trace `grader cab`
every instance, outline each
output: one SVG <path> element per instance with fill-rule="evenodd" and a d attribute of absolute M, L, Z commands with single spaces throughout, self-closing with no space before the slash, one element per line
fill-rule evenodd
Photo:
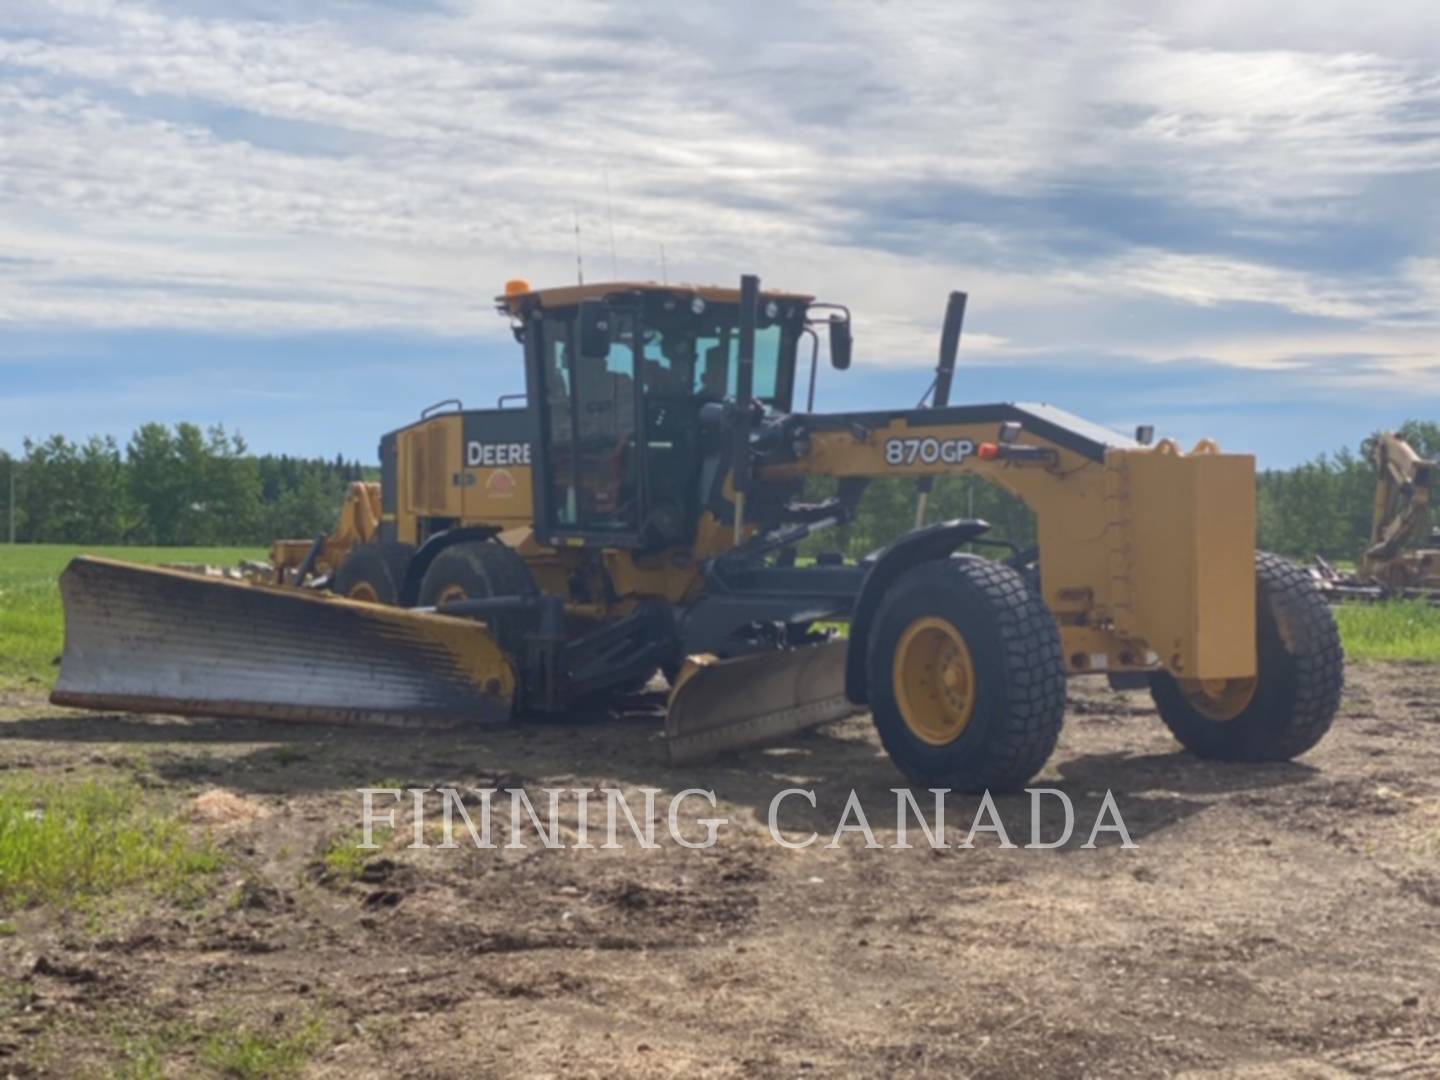
<path fill-rule="evenodd" d="M 1294 757 L 1322 737 L 1338 707 L 1342 658 L 1333 619 L 1305 572 L 1255 550 L 1254 459 L 1202 443 L 1186 453 L 1168 439 L 1149 446 L 1042 404 L 950 405 L 966 298 L 951 295 L 934 383 L 923 408 L 828 414 L 794 410 L 797 386 L 813 386 L 821 330 L 837 369 L 850 366 L 849 312 L 802 294 L 765 291 L 749 276 L 735 289 L 617 283 L 538 290 L 513 282 L 498 302 L 524 349 L 528 408 L 433 416 L 382 441 L 381 517 L 372 536 L 351 546 L 332 575 L 310 576 L 324 591 L 176 581 L 160 572 L 80 560 L 64 576 L 68 644 L 55 701 L 93 707 L 332 720 L 500 716 L 568 711 L 644 684 L 659 667 L 672 684 L 666 737 L 677 761 L 758 741 L 861 710 L 870 712 L 889 755 L 912 782 L 973 788 L 1019 786 L 1043 766 L 1061 729 L 1067 676 L 1112 675 L 1148 681 L 1163 719 L 1187 747 L 1209 757 L 1254 760 Z M 985 536 L 984 521 L 925 522 L 927 498 L 936 477 L 976 474 L 1020 497 L 1036 515 L 1037 546 L 998 562 L 958 551 Z M 868 482 L 899 476 L 916 482 L 916 527 L 860 561 L 798 558 L 799 544 L 855 517 Z M 266 639 L 267 679 L 244 679 L 220 650 L 250 635 Z M 806 503 L 806 479 L 834 478 L 834 497 Z M 185 633 L 166 618 L 184 608 Z"/>

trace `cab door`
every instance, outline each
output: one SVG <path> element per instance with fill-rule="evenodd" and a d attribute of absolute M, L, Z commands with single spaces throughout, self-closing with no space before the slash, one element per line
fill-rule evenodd
<path fill-rule="evenodd" d="M 540 468 L 545 497 L 536 501 L 552 543 L 590 543 L 610 547 L 634 547 L 639 545 L 640 524 L 644 519 L 644 442 L 641 388 L 638 384 L 637 319 L 632 311 L 613 309 L 608 313 L 609 347 L 606 355 L 581 355 L 574 312 L 569 318 L 545 317 L 537 346 L 542 395 L 540 435 L 545 451 Z"/>

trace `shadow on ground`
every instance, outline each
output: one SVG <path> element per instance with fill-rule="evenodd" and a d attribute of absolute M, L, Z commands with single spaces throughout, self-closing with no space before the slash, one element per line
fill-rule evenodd
<path fill-rule="evenodd" d="M 257 794 L 285 795 L 353 792 L 358 787 L 436 788 L 655 787 L 671 794 L 691 787 L 712 791 L 726 804 L 748 810 L 762 824 L 768 823 L 777 793 L 794 787 L 815 793 L 815 805 L 796 795 L 783 800 L 773 814 L 778 828 L 787 833 L 829 835 L 842 816 L 852 789 L 866 818 L 878 828 L 894 828 L 901 777 L 874 738 L 867 718 L 856 718 L 796 737 L 783 746 L 728 753 L 710 762 L 674 766 L 668 759 L 662 734 L 663 695 L 651 693 L 630 697 L 616 710 L 496 727 L 448 729 L 359 728 L 260 721 L 181 720 L 115 715 L 41 717 L 0 724 L 0 739 L 115 745 L 149 744 L 146 767 L 167 782 L 216 786 Z M 1080 847 L 1112 791 L 1133 841 L 1184 822 L 1221 795 L 1307 784 L 1317 770 L 1295 763 L 1244 766 L 1206 762 L 1178 750 L 1166 753 L 1091 752 L 1058 761 L 1058 779 L 1035 782 L 1064 791 L 1074 806 L 1078 828 L 1067 849 Z M 1019 844 L 1031 835 L 1032 796 L 997 793 L 994 806 L 1007 833 Z M 946 819 L 953 827 L 968 828 L 981 802 L 977 796 L 953 793 L 946 798 Z M 933 817 L 933 795 L 920 789 L 913 796 L 928 818 Z M 1069 721 L 1084 724 L 1096 710 L 1092 703 Z M 1116 710 L 1121 718 L 1146 711 L 1128 706 Z M 1113 833 L 1096 842 L 1119 843 Z"/>

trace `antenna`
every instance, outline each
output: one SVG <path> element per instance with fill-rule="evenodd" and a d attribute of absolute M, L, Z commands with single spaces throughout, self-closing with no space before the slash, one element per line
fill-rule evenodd
<path fill-rule="evenodd" d="M 584 285 L 583 274 L 583 265 L 581 245 L 581 232 L 577 208 L 574 212 L 574 228 L 576 252 L 577 276 L 577 284 Z"/>
<path fill-rule="evenodd" d="M 616 255 L 613 208 L 608 166 L 603 169 L 607 212 L 610 250 L 612 269 L 612 280 L 619 280 Z"/>
<path fill-rule="evenodd" d="M 659 247 L 661 270 L 662 284 L 668 284 L 668 274 L 666 260 L 665 246 L 663 242 L 660 242 Z"/>

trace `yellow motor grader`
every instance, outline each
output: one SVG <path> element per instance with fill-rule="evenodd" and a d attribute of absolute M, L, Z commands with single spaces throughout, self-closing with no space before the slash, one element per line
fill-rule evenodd
<path fill-rule="evenodd" d="M 513 281 L 498 301 L 524 351 L 526 407 L 442 411 L 383 438 L 378 511 L 367 488 L 343 535 L 276 552 L 282 585 L 230 583 L 94 559 L 77 559 L 62 576 L 68 637 L 54 702 L 91 708 L 332 721 L 479 721 L 566 710 L 643 683 L 661 668 L 673 684 L 665 731 L 676 760 L 755 742 L 857 711 L 869 711 L 890 757 L 913 783 L 966 788 L 1021 786 L 1045 764 L 1062 726 L 1067 676 L 1103 675 L 1148 681 L 1161 716 L 1182 743 L 1201 756 L 1234 760 L 1279 760 L 1305 752 L 1325 734 L 1339 705 L 1343 660 L 1335 623 L 1307 573 L 1255 548 L 1254 459 L 1203 442 L 1188 452 L 1143 430 L 1128 438 L 1044 404 L 949 404 L 966 296 L 951 294 L 933 383 L 921 408 L 825 414 L 793 409 L 807 351 L 811 401 L 821 333 L 837 370 L 851 364 L 850 312 L 802 294 L 764 290 L 748 275 L 737 289 L 619 282 L 537 290 Z M 977 474 L 1022 498 L 1036 515 L 1037 547 L 997 561 L 958 551 L 986 538 L 983 520 L 925 523 L 927 496 L 937 476 Z M 916 527 L 862 560 L 796 557 L 801 542 L 852 519 L 870 480 L 899 476 L 916 481 Z M 833 498 L 803 501 L 808 477 L 835 478 Z"/>

